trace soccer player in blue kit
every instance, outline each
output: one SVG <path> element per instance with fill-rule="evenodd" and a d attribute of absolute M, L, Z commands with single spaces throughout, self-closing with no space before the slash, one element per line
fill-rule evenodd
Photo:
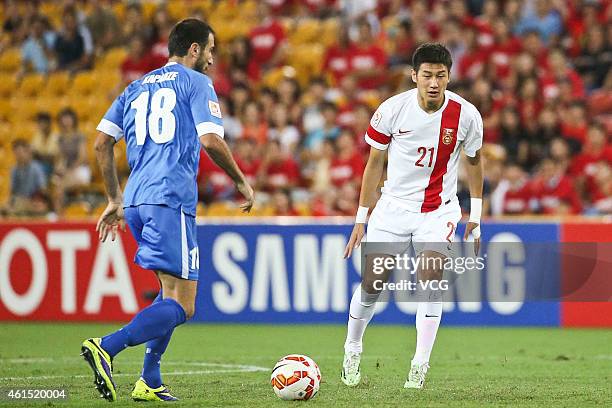
<path fill-rule="evenodd" d="M 103 177 L 109 202 L 97 225 L 100 240 L 104 242 L 109 235 L 115 240 L 118 228 L 125 230 L 126 221 L 138 244 L 135 262 L 142 267 L 155 272 L 162 288 L 152 304 L 139 312 L 130 323 L 119 330 L 101 338 L 91 338 L 83 341 L 81 353 L 94 372 L 94 382 L 101 395 L 110 402 L 117 399 L 116 388 L 112 378 L 114 357 L 127 347 L 146 343 L 143 371 L 132 392 L 132 399 L 142 401 L 171 401 L 176 399 L 161 381 L 160 363 L 175 328 L 191 318 L 194 312 L 199 266 L 199 256 L 195 217 L 197 198 L 197 179 L 200 145 L 230 177 L 246 200 L 241 206 L 243 211 L 249 212 L 254 202 L 254 193 L 233 158 L 223 136 L 222 116 L 212 81 L 203 73 L 213 62 L 214 32 L 205 22 L 195 19 L 186 19 L 176 25 L 168 36 L 169 62 L 130 84 L 113 103 L 98 126 L 99 134 L 95 142 L 96 155 Z M 113 146 L 124 137 L 131 172 L 123 195 L 120 187 L 114 160 Z"/>

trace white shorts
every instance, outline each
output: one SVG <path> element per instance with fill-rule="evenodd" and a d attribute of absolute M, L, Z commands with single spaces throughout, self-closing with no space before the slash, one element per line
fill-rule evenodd
<path fill-rule="evenodd" d="M 383 195 L 375 206 L 368 223 L 366 237 L 366 242 L 387 243 L 407 243 L 406 250 L 411 243 L 417 254 L 425 250 L 431 250 L 447 256 L 451 254 L 456 228 L 462 216 L 461 209 L 457 199 L 453 199 L 450 203 L 441 205 L 438 209 L 427 213 L 413 212 L 406 209 L 393 198 Z"/>

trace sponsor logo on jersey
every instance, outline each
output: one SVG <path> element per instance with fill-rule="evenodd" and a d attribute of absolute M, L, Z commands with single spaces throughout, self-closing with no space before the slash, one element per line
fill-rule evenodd
<path fill-rule="evenodd" d="M 219 104 L 218 103 L 213 101 L 209 101 L 208 103 L 211 114 L 213 116 L 220 118 L 222 118 L 222 116 Z"/>
<path fill-rule="evenodd" d="M 453 137 L 454 129 L 450 128 L 444 128 L 443 131 L 443 143 L 446 145 L 448 145 L 452 143 Z"/>

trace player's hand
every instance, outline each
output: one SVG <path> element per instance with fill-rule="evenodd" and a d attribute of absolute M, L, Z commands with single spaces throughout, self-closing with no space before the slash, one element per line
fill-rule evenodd
<path fill-rule="evenodd" d="M 247 213 L 251 210 L 254 203 L 254 190 L 249 184 L 245 182 L 235 184 L 237 189 L 244 197 L 246 201 L 239 206 L 243 212 Z"/>
<path fill-rule="evenodd" d="M 99 240 L 104 243 L 110 231 L 112 241 L 116 240 L 117 230 L 119 228 L 124 231 L 126 230 L 125 225 L 123 205 L 122 200 L 118 202 L 110 201 L 100 217 L 96 226 L 96 230 L 99 234 Z"/>
<path fill-rule="evenodd" d="M 464 237 L 464 241 L 467 241 L 468 238 L 471 233 L 474 239 L 474 251 L 476 256 L 478 255 L 480 246 L 480 225 L 477 223 L 472 222 L 468 222 L 467 226 L 466 227 Z"/>
<path fill-rule="evenodd" d="M 365 232 L 365 224 L 361 223 L 356 223 L 351 234 L 349 241 L 345 249 L 344 254 L 345 259 L 351 256 L 354 249 L 359 247 Z"/>

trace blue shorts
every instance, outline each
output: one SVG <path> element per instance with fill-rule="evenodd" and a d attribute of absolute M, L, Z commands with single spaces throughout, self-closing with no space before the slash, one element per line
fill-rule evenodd
<path fill-rule="evenodd" d="M 142 205 L 125 208 L 125 219 L 132 233 L 138 244 L 138 249 L 133 262 L 146 269 L 165 272 L 183 279 L 198 280 L 199 270 L 199 251 L 197 242 L 195 217 L 185 214 L 181 210 L 159 205 Z"/>

